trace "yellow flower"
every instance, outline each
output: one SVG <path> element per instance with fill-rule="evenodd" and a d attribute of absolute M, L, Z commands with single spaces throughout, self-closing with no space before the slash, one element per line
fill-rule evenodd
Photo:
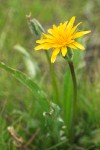
<path fill-rule="evenodd" d="M 75 15 L 74 18 L 73 16 L 69 22 L 66 21 L 64 24 L 60 23 L 59 26 L 53 25 L 53 28 L 52 29 L 48 29 L 48 34 L 41 33 L 43 34 L 43 35 L 42 39 L 36 41 L 36 43 L 41 44 L 37 46 L 36 45 L 35 50 L 45 49 L 43 50 L 50 50 L 48 49 L 53 48 L 53 50 L 51 58 L 51 62 L 54 63 L 58 54 L 61 52 L 62 56 L 65 57 L 63 56 L 67 55 L 68 48 L 76 49 L 78 48 L 82 50 L 86 49 L 82 46 L 82 45 L 75 41 L 75 39 L 76 39 L 84 35 L 89 33 L 90 32 L 92 31 L 82 31 L 76 32 L 77 27 L 81 24 L 81 22 L 79 23 L 75 26 L 73 26 L 73 25 L 75 21 Z"/>

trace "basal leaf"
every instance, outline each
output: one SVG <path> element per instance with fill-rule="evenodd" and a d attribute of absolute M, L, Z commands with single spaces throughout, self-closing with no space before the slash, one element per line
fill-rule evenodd
<path fill-rule="evenodd" d="M 18 70 L 12 69 L 14 68 L 9 67 L 3 63 L 1 61 L 0 63 L 0 67 L 12 75 L 19 81 L 29 89 L 33 94 L 33 95 L 39 103 L 40 106 L 43 111 L 48 111 L 49 107 L 49 100 L 48 102 L 47 98 L 45 94 L 36 83 L 32 82 L 34 81 L 32 80 L 26 75 L 20 71 Z"/>

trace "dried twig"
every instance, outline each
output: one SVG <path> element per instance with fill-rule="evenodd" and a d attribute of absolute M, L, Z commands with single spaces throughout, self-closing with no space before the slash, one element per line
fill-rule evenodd
<path fill-rule="evenodd" d="M 38 134 L 40 130 L 40 128 L 38 129 L 37 130 L 28 141 L 29 142 L 25 142 L 23 138 L 22 137 L 18 135 L 13 127 L 8 127 L 8 130 L 13 139 L 13 143 L 17 146 L 16 147 L 23 149 L 21 150 L 27 150 L 28 146 L 33 142 L 35 138 Z"/>
<path fill-rule="evenodd" d="M 37 130 L 32 136 L 29 140 L 25 145 L 25 147 L 27 147 L 33 142 L 35 138 L 38 134 L 40 130 L 40 128 L 38 129 Z"/>
<path fill-rule="evenodd" d="M 24 139 L 17 134 L 13 127 L 8 127 L 8 130 L 13 139 L 13 141 L 17 148 L 18 147 L 23 147 L 23 146 L 25 143 Z"/>

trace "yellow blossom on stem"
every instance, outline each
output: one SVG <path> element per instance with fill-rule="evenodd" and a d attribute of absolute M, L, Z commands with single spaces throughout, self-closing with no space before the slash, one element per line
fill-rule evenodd
<path fill-rule="evenodd" d="M 64 24 L 60 23 L 59 26 L 53 25 L 53 28 L 52 29 L 48 29 L 48 34 L 42 33 L 43 37 L 39 40 L 36 41 L 36 43 L 40 44 L 34 48 L 36 49 L 34 50 L 39 50 L 43 49 L 44 50 L 48 50 L 52 48 L 53 50 L 51 58 L 51 62 L 54 63 L 58 54 L 61 52 L 61 53 L 64 58 L 67 54 L 68 48 L 75 49 L 75 50 L 78 49 L 84 50 L 85 48 L 81 44 L 74 40 L 82 36 L 91 32 L 92 31 L 82 31 L 76 32 L 77 27 L 81 24 L 81 22 L 74 26 L 75 18 L 75 16 L 74 16 L 70 19 L 69 23 L 67 20 Z"/>

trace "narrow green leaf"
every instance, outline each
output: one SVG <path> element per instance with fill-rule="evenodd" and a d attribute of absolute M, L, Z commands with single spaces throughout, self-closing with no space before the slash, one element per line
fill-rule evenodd
<path fill-rule="evenodd" d="M 49 101 L 47 99 L 45 94 L 36 83 L 35 83 L 28 77 L 23 73 L 21 71 L 17 70 L 14 69 L 9 67 L 3 63 L 1 61 L 0 63 L 0 67 L 11 74 L 12 75 L 19 81 L 27 87 L 33 94 L 36 99 L 37 101 L 38 99 L 39 105 L 40 105 L 42 110 L 44 111 L 48 111 L 49 109 Z"/>
<path fill-rule="evenodd" d="M 64 118 L 67 128 L 67 130 L 68 132 L 71 125 L 71 121 L 72 115 L 71 117 L 72 113 L 73 100 L 72 97 L 73 91 L 72 80 L 70 72 L 70 71 L 68 68 L 66 75 L 65 73 L 64 81 L 63 96 L 63 102 L 64 114 Z"/>

